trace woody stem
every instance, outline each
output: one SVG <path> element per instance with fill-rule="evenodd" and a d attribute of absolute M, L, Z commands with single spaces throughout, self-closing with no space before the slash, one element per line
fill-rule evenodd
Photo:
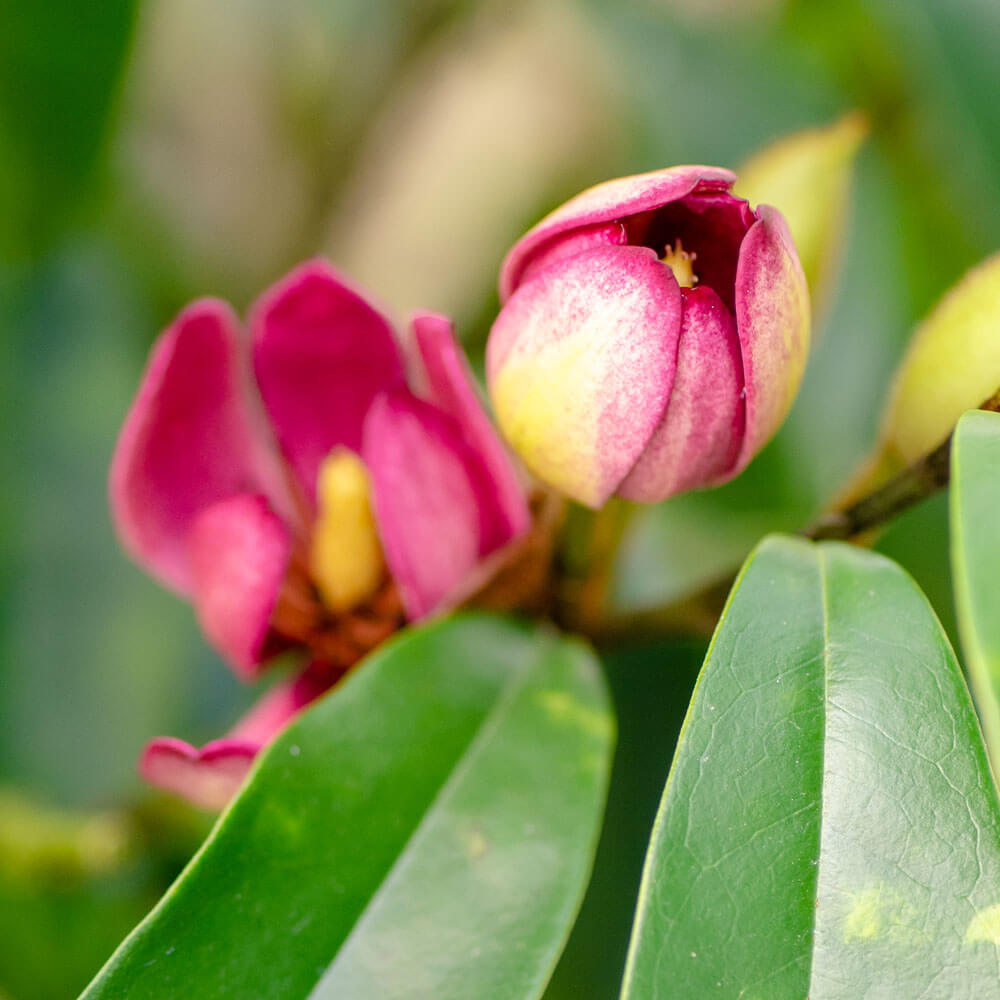
<path fill-rule="evenodd" d="M 949 484 L 952 432 L 939 446 L 877 488 L 842 508 L 825 514 L 800 533 L 812 540 L 838 540 L 864 544 L 874 531 L 915 505 L 945 488 Z M 717 623 L 733 581 L 731 574 L 696 592 L 679 602 L 634 614 L 583 618 L 578 625 L 598 641 L 616 638 L 699 632 L 710 633 Z M 977 408 L 1000 413 L 1000 388 Z"/>
<path fill-rule="evenodd" d="M 903 512 L 947 486 L 950 475 L 950 456 L 953 431 L 939 446 L 892 478 L 882 486 L 841 510 L 835 510 L 824 515 L 801 533 L 812 540 L 849 540 L 859 537 L 891 520 Z M 1000 412 L 1000 388 L 990 397 L 977 408 L 993 412 Z"/>

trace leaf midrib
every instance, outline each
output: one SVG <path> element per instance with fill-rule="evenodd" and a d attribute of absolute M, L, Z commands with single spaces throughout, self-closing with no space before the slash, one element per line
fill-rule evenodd
<path fill-rule="evenodd" d="M 815 550 L 819 580 L 823 627 L 823 688 L 822 709 L 823 715 L 821 749 L 819 803 L 817 830 L 817 862 L 814 867 L 813 894 L 816 905 L 812 910 L 813 915 L 809 935 L 810 944 L 808 957 L 809 969 L 807 997 L 815 997 L 815 961 L 817 949 L 816 936 L 818 904 L 821 871 L 824 867 L 826 819 L 826 799 L 828 742 L 830 660 L 830 611 L 827 560 L 825 546 L 819 545 Z"/>
<path fill-rule="evenodd" d="M 445 774 L 437 791 L 429 798 L 427 808 L 422 812 L 411 833 L 379 881 L 378 888 L 368 899 L 305 1000 L 322 1000 L 325 994 L 320 991 L 326 978 L 334 968 L 340 955 L 357 934 L 362 933 L 365 920 L 383 895 L 389 891 L 401 874 L 400 870 L 413 851 L 418 851 L 420 842 L 426 834 L 426 829 L 436 813 L 438 805 L 447 801 L 469 772 L 509 715 L 510 711 L 553 645 L 550 640 L 538 648 L 526 665 L 503 685 L 501 695 L 487 712 L 458 755 L 452 768 Z"/>

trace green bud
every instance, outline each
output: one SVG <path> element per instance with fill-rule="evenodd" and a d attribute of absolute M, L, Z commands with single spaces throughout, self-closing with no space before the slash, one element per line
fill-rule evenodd
<path fill-rule="evenodd" d="M 893 464 L 908 465 L 944 441 L 963 412 L 978 406 L 1000 389 L 1000 253 L 978 265 L 953 286 L 918 327 L 899 367 L 882 427 L 882 454 Z"/>
<path fill-rule="evenodd" d="M 851 112 L 830 126 L 795 132 L 760 150 L 738 169 L 735 193 L 753 204 L 769 204 L 778 208 L 784 215 L 797 248 L 810 291 L 815 313 L 822 314 L 834 287 L 839 270 L 850 203 L 854 161 L 868 129 L 867 119 L 859 112 Z"/>

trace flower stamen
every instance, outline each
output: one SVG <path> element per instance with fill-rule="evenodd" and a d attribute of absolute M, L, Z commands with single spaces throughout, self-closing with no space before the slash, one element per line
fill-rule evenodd
<path fill-rule="evenodd" d="M 673 245 L 667 244 L 663 255 L 660 259 L 672 272 L 679 286 L 683 288 L 691 288 L 698 283 L 699 279 L 695 273 L 693 265 L 698 253 L 683 250 L 682 240 L 678 237 Z"/>
<path fill-rule="evenodd" d="M 311 540 L 309 558 L 313 580 L 326 607 L 334 612 L 345 612 L 365 602 L 375 594 L 384 576 L 385 567 L 372 510 L 370 480 L 364 464 L 354 453 L 344 449 L 336 449 L 322 462 L 318 477 L 319 509 Z"/>

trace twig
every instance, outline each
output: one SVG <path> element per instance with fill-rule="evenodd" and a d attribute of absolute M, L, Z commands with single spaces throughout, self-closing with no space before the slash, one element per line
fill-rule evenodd
<path fill-rule="evenodd" d="M 949 482 L 952 433 L 931 452 L 896 475 L 881 486 L 843 510 L 827 513 L 800 533 L 805 537 L 816 541 L 825 540 L 858 541 L 903 512 L 945 488 Z M 716 625 L 735 577 L 728 575 L 671 605 L 607 617 L 588 632 L 597 642 L 624 638 L 651 638 L 681 632 L 710 634 Z M 1000 388 L 977 409 L 1000 413 Z"/>
<path fill-rule="evenodd" d="M 801 533 L 806 537 L 815 540 L 853 540 L 889 521 L 911 507 L 933 495 L 948 485 L 950 476 L 950 455 L 954 430 L 944 441 L 931 452 L 902 471 L 876 490 L 841 511 L 834 511 L 824 515 Z M 978 407 L 982 410 L 1000 413 L 1000 388 Z"/>

